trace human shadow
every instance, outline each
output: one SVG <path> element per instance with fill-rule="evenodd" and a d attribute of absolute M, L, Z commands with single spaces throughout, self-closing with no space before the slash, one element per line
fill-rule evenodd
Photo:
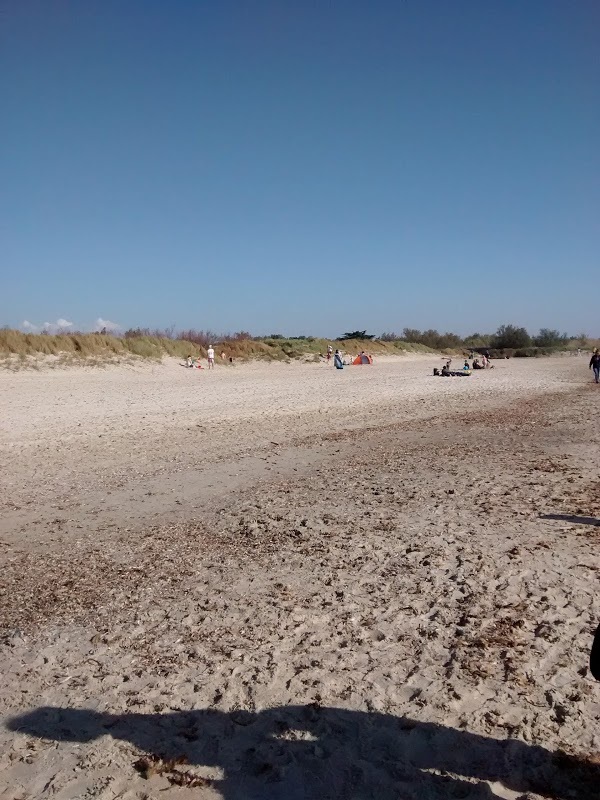
<path fill-rule="evenodd" d="M 600 527 L 600 519 L 592 517 L 567 514 L 544 514 L 539 516 L 542 519 L 565 521 L 577 524 L 582 524 Z"/>
<path fill-rule="evenodd" d="M 531 792 L 560 800 L 590 800 L 597 795 L 600 778 L 600 766 L 514 739 L 499 740 L 431 723 L 390 715 L 308 705 L 278 707 L 254 713 L 242 711 L 225 712 L 209 709 L 159 714 L 107 714 L 84 709 L 60 708 L 40 708 L 9 720 L 9 730 L 57 741 L 89 742 L 106 735 L 131 743 L 141 751 L 166 762 L 177 759 L 190 765 L 219 768 L 222 778 L 213 781 L 214 788 L 227 800 L 383 800 L 459 797 L 480 800 L 498 797 L 491 787 L 496 781 L 509 790 L 524 793 Z M 180 778 L 191 767 L 174 767 L 170 779 Z"/>

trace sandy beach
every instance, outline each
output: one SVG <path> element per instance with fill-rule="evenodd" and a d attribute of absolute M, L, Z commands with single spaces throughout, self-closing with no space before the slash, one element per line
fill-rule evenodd
<path fill-rule="evenodd" d="M 433 378 L 438 356 L 406 356 L 337 371 L 322 364 L 241 364 L 209 371 L 184 369 L 177 363 L 0 373 L 0 660 L 0 799 L 37 798 L 291 800 L 310 798 L 507 798 L 592 800 L 600 795 L 600 688 L 586 670 L 592 634 L 600 619 L 598 584 L 600 519 L 598 393 L 583 358 L 510 359 L 467 378 Z"/>

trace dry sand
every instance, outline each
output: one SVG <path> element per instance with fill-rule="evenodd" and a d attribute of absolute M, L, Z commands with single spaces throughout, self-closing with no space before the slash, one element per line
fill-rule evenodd
<path fill-rule="evenodd" d="M 586 671 L 592 632 L 600 617 L 598 594 L 600 490 L 598 471 L 597 386 L 591 385 L 583 358 L 496 362 L 496 369 L 450 380 L 430 376 L 436 358 L 389 359 L 339 372 L 321 365 L 252 365 L 206 371 L 186 370 L 176 364 L 0 375 L 1 432 L 0 615 L 3 683 L 0 689 L 0 798 L 252 799 L 341 798 L 597 798 L 600 794 L 600 689 Z"/>

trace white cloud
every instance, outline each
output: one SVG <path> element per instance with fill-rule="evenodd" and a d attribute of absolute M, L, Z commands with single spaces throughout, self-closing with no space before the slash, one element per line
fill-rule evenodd
<path fill-rule="evenodd" d="M 28 320 L 24 320 L 21 325 L 21 328 L 25 331 L 32 333 L 40 332 L 41 331 L 52 334 L 74 328 L 74 323 L 64 318 L 59 318 L 54 322 L 44 322 L 41 326 L 33 323 Z"/>
<path fill-rule="evenodd" d="M 54 322 L 45 322 L 41 325 L 35 324 L 27 320 L 22 321 L 21 328 L 28 333 L 44 332 L 50 334 L 54 334 L 74 329 L 74 323 L 64 318 L 59 318 Z M 98 317 L 92 326 L 85 329 L 97 332 L 104 330 L 111 333 L 116 333 L 122 330 L 122 326 L 112 321 Z"/>
<path fill-rule="evenodd" d="M 120 331 L 123 327 L 117 323 L 99 317 L 96 321 L 94 325 L 94 331 L 100 331 L 104 329 L 109 332 L 114 333 Z"/>
<path fill-rule="evenodd" d="M 47 333 L 54 334 L 58 332 L 64 331 L 66 329 L 73 327 L 73 323 L 63 318 L 60 318 L 54 322 L 46 322 L 42 325 L 42 329 Z"/>

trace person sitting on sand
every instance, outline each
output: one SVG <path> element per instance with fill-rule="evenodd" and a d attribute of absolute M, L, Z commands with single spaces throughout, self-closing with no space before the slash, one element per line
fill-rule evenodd
<path fill-rule="evenodd" d="M 444 376 L 450 376 L 451 374 L 449 367 L 449 361 L 448 363 L 444 364 L 441 371 L 441 375 Z"/>
<path fill-rule="evenodd" d="M 480 364 L 478 359 L 475 359 L 473 363 L 473 369 L 476 370 L 483 369 L 482 365 Z"/>
<path fill-rule="evenodd" d="M 193 366 L 193 360 L 191 355 L 188 355 L 186 359 L 186 365 L 188 368 L 192 368 Z"/>
<path fill-rule="evenodd" d="M 470 370 L 470 366 L 468 360 L 465 360 L 463 368 L 463 370 Z"/>
<path fill-rule="evenodd" d="M 334 360 L 334 366 L 338 369 L 343 369 L 344 363 L 343 365 L 342 357 L 341 353 L 339 349 L 335 349 Z"/>

